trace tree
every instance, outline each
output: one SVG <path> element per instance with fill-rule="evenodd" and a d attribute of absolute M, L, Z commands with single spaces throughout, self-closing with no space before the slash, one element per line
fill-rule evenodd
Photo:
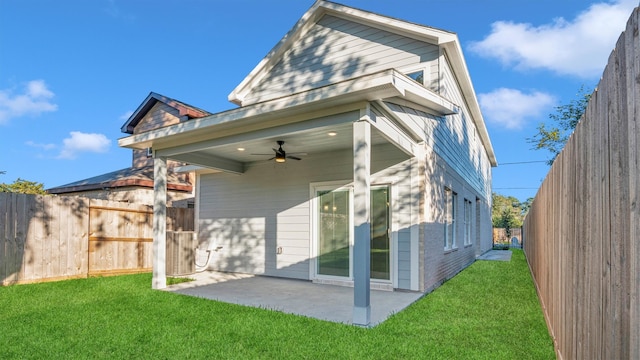
<path fill-rule="evenodd" d="M 44 189 L 44 185 L 45 184 L 26 180 L 19 178 L 11 184 L 0 183 L 0 192 L 18 193 L 29 194 L 38 194 L 42 195 L 47 194 Z"/>
<path fill-rule="evenodd" d="M 560 105 L 555 108 L 556 112 L 548 115 L 554 123 L 548 126 L 542 122 L 537 126 L 538 133 L 531 138 L 527 138 L 527 142 L 534 145 L 532 149 L 537 150 L 546 150 L 551 153 L 551 157 L 547 162 L 548 165 L 552 165 L 557 156 L 561 151 L 586 110 L 592 91 L 585 90 L 584 86 L 580 86 L 576 99 L 571 100 L 568 104 Z"/>
<path fill-rule="evenodd" d="M 510 235 L 510 228 L 517 228 L 522 226 L 525 213 L 523 211 L 523 206 L 518 199 L 512 196 L 505 196 L 494 192 L 492 195 L 492 222 L 494 228 L 502 228 L 506 229 L 508 238 Z"/>

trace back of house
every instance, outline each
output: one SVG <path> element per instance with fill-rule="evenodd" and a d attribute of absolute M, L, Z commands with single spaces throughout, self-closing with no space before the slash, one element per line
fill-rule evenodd
<path fill-rule="evenodd" d="M 366 263 L 372 289 L 430 291 L 474 261 L 477 256 L 491 248 L 491 168 L 497 163 L 456 34 L 325 1 L 317 1 L 228 97 L 238 108 L 121 139 L 120 145 L 136 149 L 153 148 L 156 162 L 173 160 L 191 164 L 196 174 L 196 205 L 198 238 L 202 248 L 221 248 L 214 254 L 209 269 L 309 280 L 320 283 L 352 285 Z M 364 241 L 368 244 L 366 254 L 356 245 Z M 156 165 L 162 175 L 162 165 Z"/>

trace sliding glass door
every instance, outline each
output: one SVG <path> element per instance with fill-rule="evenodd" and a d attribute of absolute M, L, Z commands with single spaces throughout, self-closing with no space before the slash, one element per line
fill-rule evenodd
<path fill-rule="evenodd" d="M 319 216 L 318 253 L 318 274 L 335 276 L 350 277 L 350 230 L 351 226 L 350 215 L 350 192 L 347 190 L 335 190 L 333 191 L 324 191 L 318 192 L 318 212 Z"/>
<path fill-rule="evenodd" d="M 371 256 L 370 261 L 371 275 L 371 279 L 390 280 L 390 235 L 389 186 L 371 188 Z"/>
<path fill-rule="evenodd" d="M 317 274 L 323 276 L 350 277 L 352 262 L 352 226 L 351 191 L 346 189 L 338 190 L 316 191 L 317 236 L 316 240 L 317 252 Z M 371 251 L 370 255 L 371 265 L 371 279 L 391 281 L 391 271 L 390 210 L 390 192 L 389 186 L 373 186 L 371 192 Z"/>

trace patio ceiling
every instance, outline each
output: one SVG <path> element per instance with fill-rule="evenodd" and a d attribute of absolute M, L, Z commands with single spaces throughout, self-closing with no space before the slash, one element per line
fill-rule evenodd
<path fill-rule="evenodd" d="M 170 156 L 173 158 L 197 165 L 206 166 L 206 164 L 197 164 L 197 159 L 202 158 L 210 159 L 215 157 L 245 165 L 254 162 L 266 161 L 274 156 L 273 149 L 278 147 L 276 141 L 281 140 L 285 141 L 283 148 L 288 154 L 305 153 L 306 155 L 297 156 L 304 159 L 308 156 L 339 150 L 352 149 L 353 135 L 353 123 L 349 122 L 336 125 L 320 127 L 315 129 L 288 133 L 284 132 L 278 135 L 270 135 L 255 139 L 241 140 L 226 144 L 211 146 L 187 153 Z M 371 140 L 373 146 L 388 144 L 389 142 L 380 132 L 374 129 L 372 133 Z"/>

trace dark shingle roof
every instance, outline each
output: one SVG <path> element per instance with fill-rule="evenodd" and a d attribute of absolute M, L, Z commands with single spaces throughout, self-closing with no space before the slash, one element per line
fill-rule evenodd
<path fill-rule="evenodd" d="M 148 188 L 153 188 L 153 165 L 140 168 L 127 168 L 104 174 L 78 181 L 48 189 L 47 192 L 54 194 L 61 194 L 74 192 L 112 188 L 136 186 Z M 170 171 L 167 171 L 167 189 L 172 190 L 190 192 L 192 191 L 192 184 L 185 180 L 184 177 Z"/>

